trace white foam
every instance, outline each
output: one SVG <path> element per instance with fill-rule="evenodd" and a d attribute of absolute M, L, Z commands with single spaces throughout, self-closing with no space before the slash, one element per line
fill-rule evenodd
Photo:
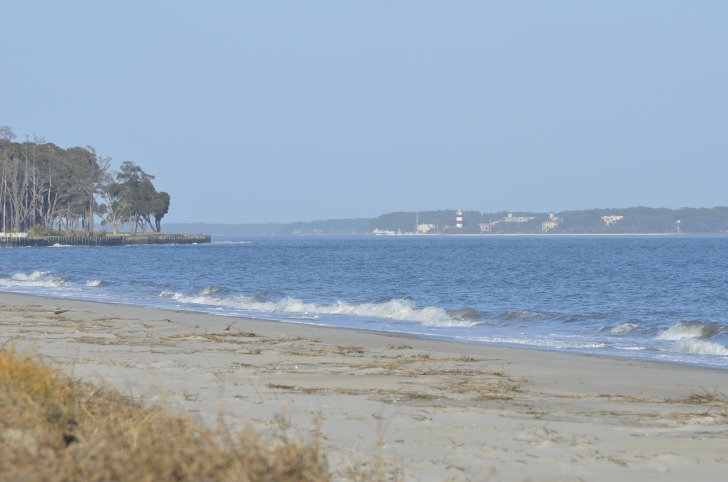
<path fill-rule="evenodd" d="M 717 355 L 728 355 L 728 347 L 718 343 L 708 342 L 700 340 L 690 339 L 681 339 L 674 344 L 677 351 L 694 354 Z"/>
<path fill-rule="evenodd" d="M 192 296 L 174 292 L 165 291 L 159 296 L 171 298 L 183 303 L 212 305 L 255 312 L 273 313 L 275 312 L 311 316 L 322 315 L 344 315 L 362 317 L 371 317 L 402 321 L 413 321 L 429 326 L 476 326 L 481 323 L 476 321 L 460 320 L 450 317 L 444 309 L 436 307 L 429 307 L 417 308 L 415 304 L 409 300 L 395 299 L 380 303 L 371 303 L 355 304 L 339 301 L 331 305 L 307 303 L 302 300 L 288 297 L 275 302 L 269 301 L 262 301 L 255 297 L 248 296 L 229 298 L 220 298 L 206 295 Z"/>
<path fill-rule="evenodd" d="M 106 284 L 103 280 L 94 279 L 90 279 L 86 281 L 86 286 L 93 287 L 97 287 L 102 286 Z"/>
<path fill-rule="evenodd" d="M 688 324 L 679 321 L 677 324 L 665 330 L 656 337 L 661 340 L 673 341 L 685 339 L 699 339 L 708 337 L 715 333 L 716 330 L 709 325 L 700 323 Z"/>
<path fill-rule="evenodd" d="M 30 274 L 21 273 L 17 273 L 10 278 L 17 281 L 33 281 L 38 280 L 51 274 L 50 273 L 41 271 L 36 271 Z"/>
<path fill-rule="evenodd" d="M 65 284 L 65 281 L 49 272 L 40 271 L 36 271 L 30 274 L 22 273 L 13 274 L 13 277 L 0 279 L 0 285 L 8 287 L 16 286 L 31 287 L 59 287 Z"/>
<path fill-rule="evenodd" d="M 594 341 L 574 342 L 569 342 L 561 340 L 538 338 L 539 337 L 510 337 L 487 336 L 474 338 L 473 340 L 482 342 L 515 345 L 521 345 L 561 350 L 566 349 L 589 349 L 587 350 L 612 348 L 606 343 Z"/>

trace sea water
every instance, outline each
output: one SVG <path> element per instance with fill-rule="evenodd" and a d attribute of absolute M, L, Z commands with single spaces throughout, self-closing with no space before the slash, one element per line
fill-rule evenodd
<path fill-rule="evenodd" d="M 722 236 L 521 236 L 483 236 L 287 237 L 217 238 L 211 244 L 96 247 L 0 248 L 0 291 L 204 312 L 225 316 L 247 316 L 287 322 L 390 332 L 465 343 L 490 344 L 728 368 L 728 237 Z"/>

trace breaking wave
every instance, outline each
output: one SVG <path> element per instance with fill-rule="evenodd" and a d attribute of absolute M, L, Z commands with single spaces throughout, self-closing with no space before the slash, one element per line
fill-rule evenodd
<path fill-rule="evenodd" d="M 206 295 L 192 296 L 176 292 L 164 291 L 159 295 L 182 303 L 193 304 L 201 304 L 231 309 L 236 309 L 253 312 L 270 313 L 284 313 L 294 315 L 304 315 L 308 317 L 322 315 L 344 315 L 362 317 L 370 317 L 393 320 L 418 322 L 428 326 L 479 326 L 480 322 L 469 319 L 452 316 L 444 309 L 437 307 L 428 307 L 418 308 L 412 300 L 394 299 L 378 303 L 369 303 L 355 304 L 339 301 L 331 305 L 308 303 L 298 299 L 289 297 L 276 301 L 266 301 L 254 296 L 243 296 L 228 298 L 220 298 Z"/>
<path fill-rule="evenodd" d="M 199 290 L 199 295 L 205 296 L 210 295 L 217 293 L 225 292 L 228 290 L 224 288 L 217 286 L 208 286 Z"/>
<path fill-rule="evenodd" d="M 716 323 L 688 322 L 681 321 L 671 327 L 664 330 L 656 337 L 661 340 L 675 341 L 685 339 L 705 339 L 710 338 L 726 330 L 726 327 Z"/>
<path fill-rule="evenodd" d="M 687 338 L 676 341 L 675 347 L 678 351 L 693 354 L 716 355 L 728 355 L 728 348 L 722 344 Z"/>
<path fill-rule="evenodd" d="M 623 324 L 613 327 L 609 330 L 611 334 L 619 336 L 619 335 L 623 335 L 633 331 L 639 329 L 639 325 L 632 323 L 623 323 Z"/>
<path fill-rule="evenodd" d="M 108 285 L 108 283 L 102 280 L 94 279 L 90 279 L 86 281 L 86 286 L 91 287 L 99 287 Z"/>
<path fill-rule="evenodd" d="M 474 322 L 478 322 L 482 317 L 482 315 L 479 311 L 472 308 L 468 308 L 461 310 L 449 310 L 446 312 L 448 316 L 456 320 L 464 321 L 465 320 L 470 320 Z"/>
<path fill-rule="evenodd" d="M 30 274 L 22 273 L 17 273 L 8 278 L 0 278 L 0 285 L 7 287 L 48 287 L 53 288 L 62 286 L 65 284 L 65 280 L 49 272 L 41 271 L 36 271 Z"/>

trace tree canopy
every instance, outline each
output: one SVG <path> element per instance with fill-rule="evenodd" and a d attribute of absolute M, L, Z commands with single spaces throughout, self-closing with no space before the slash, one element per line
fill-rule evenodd
<path fill-rule="evenodd" d="M 25 232 L 80 231 L 93 235 L 95 215 L 101 218 L 103 225 L 110 226 L 115 234 L 125 224 L 130 231 L 147 230 L 161 231 L 161 221 L 169 209 L 170 197 L 167 192 L 158 192 L 152 182 L 155 178 L 131 161 L 125 161 L 117 172 L 110 170 L 110 159 L 99 157 L 92 146 L 63 148 L 37 137 L 27 137 L 23 142 L 15 142 L 16 136 L 11 127 L 0 125 L 0 232 Z"/>

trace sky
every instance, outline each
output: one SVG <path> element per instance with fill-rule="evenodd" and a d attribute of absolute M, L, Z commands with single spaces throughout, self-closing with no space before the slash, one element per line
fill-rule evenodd
<path fill-rule="evenodd" d="M 156 177 L 154 186 L 172 196 L 167 222 L 255 223 L 374 217 L 387 212 L 449 209 L 541 212 L 614 207 L 711 207 L 728 205 L 728 2 L 721 0 L 500 1 L 360 0 L 172 1 L 30 0 L 3 4 L 0 20 L 0 125 L 11 126 L 19 138 L 36 135 L 63 147 L 92 145 L 100 156 L 111 157 L 114 169 L 129 159 Z"/>

